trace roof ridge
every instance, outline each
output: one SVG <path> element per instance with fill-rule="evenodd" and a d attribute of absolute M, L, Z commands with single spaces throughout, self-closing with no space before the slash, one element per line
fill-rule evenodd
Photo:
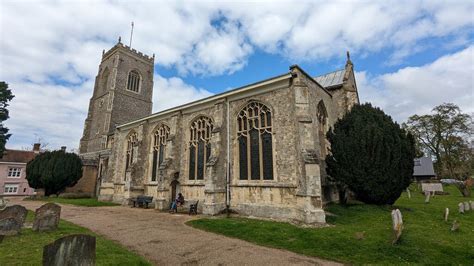
<path fill-rule="evenodd" d="M 315 78 L 324 76 L 337 72 L 341 71 L 345 71 L 345 68 L 341 68 L 343 69 L 333 70 L 335 71 L 328 72 L 324 74 L 318 75 L 320 76 L 315 76 Z"/>

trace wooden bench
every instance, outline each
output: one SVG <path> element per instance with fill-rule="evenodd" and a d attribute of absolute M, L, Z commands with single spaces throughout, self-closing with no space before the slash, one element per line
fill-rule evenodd
<path fill-rule="evenodd" d="M 135 198 L 131 198 L 131 202 L 133 203 L 133 207 L 139 206 L 137 207 L 143 207 L 148 208 L 149 203 L 151 203 L 153 199 L 153 197 L 151 196 L 147 196 L 141 195 Z"/>

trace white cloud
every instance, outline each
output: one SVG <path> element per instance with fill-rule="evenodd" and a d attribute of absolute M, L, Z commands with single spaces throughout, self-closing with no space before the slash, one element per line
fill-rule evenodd
<path fill-rule="evenodd" d="M 168 79 L 163 77 L 159 75 L 155 75 L 154 79 L 153 110 L 155 112 L 161 111 L 166 109 L 180 105 L 212 95 L 213 94 L 204 89 L 198 89 L 191 85 L 187 84 L 180 78 L 174 77 Z"/>
<path fill-rule="evenodd" d="M 456 53 L 444 56 L 431 63 L 418 67 L 409 67 L 403 68 L 393 73 L 389 73 L 373 77 L 364 72 L 356 73 L 360 98 L 361 102 L 371 102 L 375 105 L 380 107 L 398 121 L 403 123 L 410 115 L 429 113 L 434 106 L 447 102 L 455 103 L 466 113 L 474 113 L 474 45 L 467 48 Z"/>
<path fill-rule="evenodd" d="M 261 50 L 299 61 L 309 60 L 321 62 L 343 55 L 346 49 L 362 55 L 388 48 L 392 63 L 401 63 L 406 57 L 427 48 L 419 42 L 432 37 L 451 37 L 445 45 L 451 49 L 464 46 L 469 42 L 473 22 L 474 4 L 470 1 L 363 1 L 359 2 L 341 1 L 301 1 L 296 4 L 292 1 L 235 2 L 227 1 L 205 2 L 154 1 L 22 1 L 6 0 L 0 2 L 0 80 L 8 81 L 16 96 L 11 107 L 11 118 L 7 123 L 14 135 L 9 145 L 21 146 L 30 143 L 35 133 L 41 135 L 55 145 L 65 145 L 77 147 L 101 52 L 115 44 L 120 34 L 124 43 L 128 44 L 130 21 L 135 22 L 133 47 L 148 54 L 156 53 L 156 65 L 177 68 L 182 75 L 198 75 L 207 76 L 229 74 L 241 70 L 254 51 Z M 166 79 L 160 76 L 155 76 L 155 110 L 160 109 L 210 95 L 207 91 L 188 85 L 178 78 Z M 374 96 L 392 92 L 395 86 L 402 86 L 388 77 L 373 77 L 359 75 L 370 83 L 366 88 L 377 82 L 385 86 L 383 91 L 375 91 Z M 429 79 L 442 76 L 447 83 L 453 70 L 440 68 L 427 70 L 437 74 L 432 77 L 418 74 L 420 78 Z M 400 105 L 419 96 L 413 92 L 403 91 Z M 392 74 L 407 80 L 414 70 L 405 69 Z M 430 105 L 436 100 L 429 98 L 416 106 Z"/>
<path fill-rule="evenodd" d="M 27 147 L 34 142 L 36 137 L 40 137 L 50 144 L 53 149 L 65 145 L 69 148 L 77 148 L 81 137 L 84 120 L 86 116 L 87 106 L 88 101 L 92 93 L 93 82 L 89 81 L 79 86 L 72 86 L 68 87 L 64 86 L 47 84 L 38 84 L 27 82 L 10 82 L 9 87 L 15 96 L 9 108 L 10 112 L 10 119 L 6 121 L 6 125 L 12 134 L 7 147 L 12 148 L 18 148 Z"/>

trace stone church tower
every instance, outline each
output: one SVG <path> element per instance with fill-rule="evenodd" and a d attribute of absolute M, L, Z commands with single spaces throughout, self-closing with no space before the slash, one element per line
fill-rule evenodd
<path fill-rule="evenodd" d="M 119 38 L 119 42 L 107 52 L 103 52 L 98 74 L 96 77 L 93 95 L 90 100 L 89 106 L 88 115 L 85 121 L 84 129 L 80 144 L 80 154 L 92 153 L 107 149 L 108 147 L 107 143 L 113 140 L 109 138 L 113 133 L 116 125 L 122 124 L 151 114 L 152 110 L 153 77 L 154 67 L 154 56 L 150 57 L 122 44 Z"/>
<path fill-rule="evenodd" d="M 108 164 L 114 139 L 114 132 L 117 125 L 123 124 L 151 114 L 152 110 L 153 79 L 154 67 L 154 56 L 148 56 L 121 43 L 120 38 L 118 43 L 107 52 L 103 51 L 102 58 L 95 81 L 94 91 L 89 103 L 88 114 L 84 126 L 83 135 L 80 141 L 79 153 L 83 161 L 83 176 L 74 187 L 68 188 L 68 192 L 82 192 L 96 195 L 101 181 L 108 173 Z"/>

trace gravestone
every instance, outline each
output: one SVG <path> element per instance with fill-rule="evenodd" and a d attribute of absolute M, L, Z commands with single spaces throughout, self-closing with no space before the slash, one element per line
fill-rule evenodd
<path fill-rule="evenodd" d="M 446 208 L 445 210 L 445 214 L 444 217 L 446 223 L 448 221 L 449 213 L 449 208 Z"/>
<path fill-rule="evenodd" d="M 459 209 L 459 213 L 464 214 L 464 210 L 465 212 L 464 208 L 464 204 L 462 202 L 458 204 Z"/>
<path fill-rule="evenodd" d="M 430 201 L 431 192 L 427 191 L 425 191 L 425 203 L 429 203 Z"/>
<path fill-rule="evenodd" d="M 469 201 L 469 202 L 471 206 L 471 210 L 474 210 L 474 201 Z"/>
<path fill-rule="evenodd" d="M 4 210 L 2 209 L 6 208 L 7 202 L 7 200 L 2 197 L 0 197 L 0 210 Z"/>
<path fill-rule="evenodd" d="M 464 207 L 465 211 L 469 211 L 470 209 L 470 204 L 468 202 L 464 202 Z"/>
<path fill-rule="evenodd" d="M 452 232 L 453 230 L 453 232 L 458 230 L 460 226 L 460 224 L 456 221 L 458 220 L 454 220 L 453 223 L 451 230 Z"/>
<path fill-rule="evenodd" d="M 33 231 L 46 231 L 53 230 L 57 229 L 58 224 L 59 224 L 61 208 L 60 206 L 54 203 L 48 203 L 35 210 L 35 217 L 33 225 Z"/>
<path fill-rule="evenodd" d="M 411 197 L 411 193 L 408 187 L 406 190 L 408 198 L 410 199 Z"/>
<path fill-rule="evenodd" d="M 75 235 L 71 235 L 58 239 L 52 243 L 43 247 L 43 266 L 58 266 L 62 265 L 73 266 L 88 266 L 95 265 L 96 253 L 96 238 L 88 235 L 77 234 Z"/>
<path fill-rule="evenodd" d="M 18 234 L 21 230 L 26 219 L 27 211 L 25 207 L 18 205 L 13 205 L 6 208 L 0 211 L 0 235 L 14 235 Z"/>
<path fill-rule="evenodd" d="M 433 192 L 431 193 L 439 192 L 443 192 L 443 187 L 441 183 L 423 183 L 421 184 L 422 188 L 422 191 L 425 192 Z"/>
<path fill-rule="evenodd" d="M 393 230 L 395 236 L 393 242 L 391 243 L 395 244 L 398 242 L 401 236 L 403 229 L 403 221 L 401 213 L 399 209 L 395 209 L 397 210 L 392 210 L 391 215 L 392 216 Z"/>

